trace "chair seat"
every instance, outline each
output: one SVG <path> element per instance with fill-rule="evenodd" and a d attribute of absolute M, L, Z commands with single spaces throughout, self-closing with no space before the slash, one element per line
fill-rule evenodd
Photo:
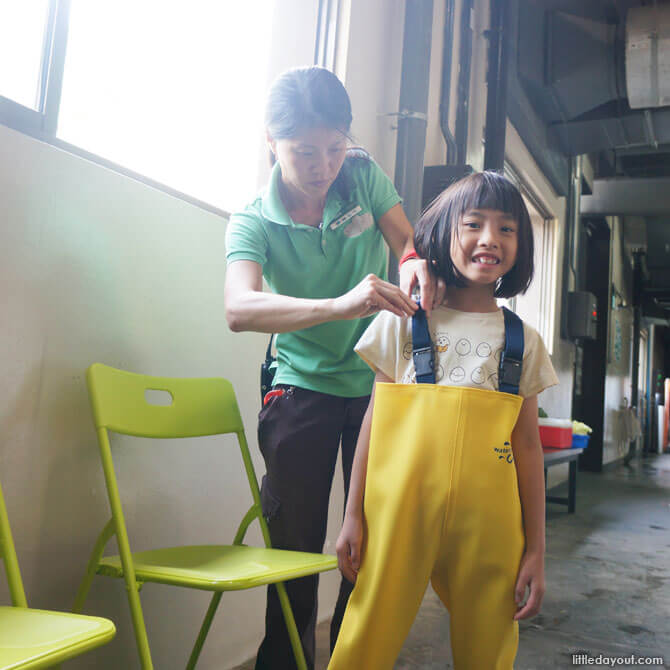
<path fill-rule="evenodd" d="M 107 619 L 73 614 L 15 607 L 0 606 L 0 670 L 31 670 L 48 667 L 105 643 L 115 636 L 115 628 L 112 622 Z"/>
<path fill-rule="evenodd" d="M 337 568 L 337 558 L 329 555 L 236 545 L 205 545 L 176 547 L 133 553 L 133 560 L 137 579 L 142 581 L 157 582 L 215 591 L 239 590 L 314 574 Z M 98 574 L 120 577 L 123 573 L 119 555 L 101 558 Z"/>

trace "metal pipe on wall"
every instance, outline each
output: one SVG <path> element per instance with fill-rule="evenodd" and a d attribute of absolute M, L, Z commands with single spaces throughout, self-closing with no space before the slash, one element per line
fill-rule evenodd
<path fill-rule="evenodd" d="M 449 117 L 452 63 L 454 24 L 454 10 L 455 0 L 446 0 L 443 38 L 441 86 L 439 112 L 441 130 L 447 146 L 446 161 L 447 165 L 454 163 L 457 153 L 457 147 L 455 139 L 449 127 Z"/>
<path fill-rule="evenodd" d="M 505 150 L 505 139 L 507 112 L 508 67 L 510 48 L 507 32 L 510 20 L 510 4 L 508 0 L 491 0 L 490 21 L 490 29 L 486 32 L 489 41 L 488 52 L 487 95 L 485 139 L 484 170 L 502 170 L 504 166 Z"/>
<path fill-rule="evenodd" d="M 421 204 L 427 117 L 430 60 L 433 12 L 433 0 L 407 0 L 405 17 L 401 83 L 399 105 L 395 176 L 394 180 L 396 188 L 403 199 L 404 209 L 410 221 L 415 222 L 421 210 Z"/>
<path fill-rule="evenodd" d="M 472 0 L 462 0 L 459 32 L 460 36 L 459 53 L 459 73 L 457 85 L 457 107 L 455 128 L 456 154 L 456 164 L 461 165 L 466 163 L 468 127 L 472 43 L 471 19 L 472 5 Z"/>

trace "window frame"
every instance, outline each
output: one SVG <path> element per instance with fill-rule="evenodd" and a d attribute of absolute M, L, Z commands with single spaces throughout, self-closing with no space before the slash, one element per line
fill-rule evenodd
<path fill-rule="evenodd" d="M 552 213 L 533 189 L 527 183 L 516 168 L 506 158 L 504 165 L 504 175 L 516 185 L 523 197 L 527 199 L 543 220 L 542 247 L 540 251 L 540 267 L 535 268 L 535 280 L 539 281 L 540 299 L 540 308 L 538 330 L 550 355 L 553 355 L 556 324 L 557 301 L 556 297 L 557 275 L 557 248 L 556 241 L 558 233 L 558 219 Z M 509 302 L 509 308 L 516 312 L 516 295 Z"/>
<path fill-rule="evenodd" d="M 47 142 L 55 139 L 62 87 L 69 20 L 70 0 L 50 0 L 48 10 L 43 40 L 40 73 L 36 109 L 29 108 L 15 101 L 0 95 L 0 122 L 9 127 Z"/>

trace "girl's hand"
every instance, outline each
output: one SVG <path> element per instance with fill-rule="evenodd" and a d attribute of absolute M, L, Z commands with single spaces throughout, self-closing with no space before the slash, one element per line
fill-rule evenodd
<path fill-rule="evenodd" d="M 362 517 L 355 515 L 345 514 L 344 522 L 336 543 L 336 551 L 338 559 L 338 567 L 344 577 L 352 584 L 356 582 L 356 578 L 359 570 L 362 550 L 363 528 Z"/>
<path fill-rule="evenodd" d="M 411 295 L 417 283 L 420 289 L 421 301 L 421 306 L 428 315 L 433 308 L 441 304 L 445 297 L 446 285 L 442 278 L 436 278 L 430 269 L 428 262 L 424 259 L 417 258 L 405 261 L 401 266 L 399 270 L 399 279 L 400 287 L 407 295 Z"/>
<path fill-rule="evenodd" d="M 381 279 L 373 274 L 369 274 L 356 286 L 345 294 L 334 300 L 334 304 L 336 316 L 341 319 L 351 319 L 369 316 L 381 310 L 387 310 L 401 317 L 413 315 L 417 308 L 415 303 L 411 300 L 409 296 L 398 287 Z"/>
<path fill-rule="evenodd" d="M 517 606 L 517 611 L 513 618 L 519 620 L 533 617 L 539 613 L 545 590 L 544 563 L 544 553 L 533 553 L 525 552 L 521 561 L 515 589 L 515 599 Z M 530 591 L 527 600 L 523 603 L 527 586 Z"/>

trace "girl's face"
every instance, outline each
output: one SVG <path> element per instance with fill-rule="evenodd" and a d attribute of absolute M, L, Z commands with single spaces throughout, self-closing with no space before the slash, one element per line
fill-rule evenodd
<path fill-rule="evenodd" d="M 498 210 L 486 209 L 473 209 L 465 212 L 458 224 L 457 230 L 452 231 L 451 254 L 453 264 L 469 285 L 490 285 L 494 287 L 497 280 L 511 270 L 516 261 L 518 242 L 518 222 L 510 215 Z"/>
<path fill-rule="evenodd" d="M 345 159 L 347 144 L 347 137 L 337 129 L 319 127 L 304 130 L 292 138 L 276 140 L 268 136 L 268 142 L 280 166 L 284 185 L 311 200 L 324 198 L 330 187 L 337 177 Z"/>

